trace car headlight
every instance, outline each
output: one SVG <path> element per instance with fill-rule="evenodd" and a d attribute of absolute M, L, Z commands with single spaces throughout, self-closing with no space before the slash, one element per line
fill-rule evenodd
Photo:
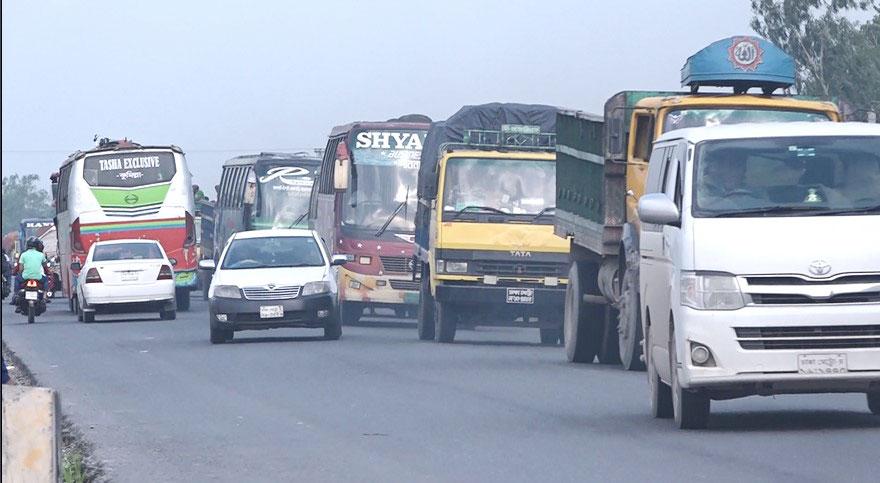
<path fill-rule="evenodd" d="M 680 301 L 682 305 L 700 310 L 735 310 L 746 306 L 736 278 L 732 274 L 718 273 L 707 273 L 681 272 L 681 290 Z"/>
<path fill-rule="evenodd" d="M 241 297 L 241 293 L 240 289 L 236 286 L 226 285 L 219 285 L 214 287 L 213 293 L 213 297 L 221 298 L 240 299 Z"/>
<path fill-rule="evenodd" d="M 315 295 L 320 294 L 327 293 L 331 292 L 330 283 L 325 281 L 317 281 L 313 282 L 309 282 L 304 285 L 302 289 L 301 294 L 303 296 Z"/>
<path fill-rule="evenodd" d="M 438 260 L 437 263 L 438 272 L 443 273 L 468 273 L 468 262 L 450 261 Z"/>

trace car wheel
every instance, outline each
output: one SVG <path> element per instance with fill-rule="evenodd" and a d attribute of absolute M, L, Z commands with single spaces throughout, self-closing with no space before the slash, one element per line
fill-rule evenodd
<path fill-rule="evenodd" d="M 72 313 L 76 313 L 74 305 L 74 297 L 69 297 L 68 301 L 69 303 L 69 311 Z"/>
<path fill-rule="evenodd" d="M 867 393 L 867 400 L 869 409 L 873 415 L 880 415 L 880 391 L 875 391 Z"/>
<path fill-rule="evenodd" d="M 210 342 L 213 344 L 220 344 L 232 339 L 232 336 L 227 336 L 227 332 L 231 332 L 233 331 L 217 328 L 211 325 L 210 330 Z"/>
<path fill-rule="evenodd" d="M 677 371 L 678 366 L 674 332 L 670 329 L 670 366 L 672 385 L 671 390 L 674 422 L 679 429 L 703 429 L 707 428 L 710 412 L 710 398 L 702 393 L 685 389 L 680 386 Z"/>
<path fill-rule="evenodd" d="M 82 309 L 82 321 L 86 323 L 90 323 L 94 322 L 95 318 L 95 312 L 86 312 Z"/>
<path fill-rule="evenodd" d="M 334 316 L 327 324 L 324 329 L 324 339 L 329 340 L 340 340 L 342 333 L 342 325 L 340 320 L 338 316 Z"/>
<path fill-rule="evenodd" d="M 662 419 L 668 419 L 673 417 L 673 406 L 671 388 L 661 380 L 650 355 L 650 326 L 646 332 L 646 365 L 649 382 L 651 409 L 652 417 Z"/>
<path fill-rule="evenodd" d="M 454 308 L 447 303 L 435 301 L 434 308 L 435 306 L 435 334 L 437 342 L 446 343 L 452 343 L 455 337 L 457 322 Z"/>
<path fill-rule="evenodd" d="M 164 310 L 160 312 L 160 318 L 163 320 L 175 320 L 176 318 L 176 310 Z"/>
<path fill-rule="evenodd" d="M 624 369 L 634 371 L 646 369 L 642 357 L 642 326 L 641 322 L 636 268 L 630 267 L 628 263 L 621 284 L 618 330 L 619 356 Z"/>
<path fill-rule="evenodd" d="M 79 298 L 74 296 L 73 300 L 74 312 L 77 316 L 77 320 L 81 322 L 83 321 L 83 315 L 79 302 Z"/>
<path fill-rule="evenodd" d="M 567 361 L 578 363 L 592 363 L 598 353 L 602 339 L 602 314 L 603 307 L 583 303 L 583 296 L 586 292 L 585 288 L 590 274 L 583 262 L 573 262 L 569 271 L 569 283 L 566 289 L 563 324 L 563 336 Z"/>
<path fill-rule="evenodd" d="M 176 291 L 176 298 L 177 310 L 188 311 L 190 307 L 190 291 L 185 288 L 177 288 Z"/>
<path fill-rule="evenodd" d="M 420 288 L 420 302 L 418 310 L 418 317 L 417 321 L 418 337 L 421 340 L 433 340 L 435 336 L 434 300 L 430 290 L 430 274 L 427 265 L 423 265 L 421 285 Z"/>
<path fill-rule="evenodd" d="M 556 346 L 560 344 L 562 340 L 562 328 L 540 328 L 540 340 L 542 345 Z"/>

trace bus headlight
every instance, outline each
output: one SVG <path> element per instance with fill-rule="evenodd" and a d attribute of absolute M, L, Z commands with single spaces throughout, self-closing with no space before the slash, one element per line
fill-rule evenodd
<path fill-rule="evenodd" d="M 323 281 L 316 281 L 312 282 L 309 282 L 304 285 L 301 292 L 302 296 L 316 295 L 330 292 L 330 286 L 329 282 Z"/>
<path fill-rule="evenodd" d="M 681 272 L 681 288 L 680 301 L 682 305 L 699 310 L 736 310 L 745 306 L 743 298 L 736 279 L 733 275 L 724 273 L 707 273 Z"/>
<path fill-rule="evenodd" d="M 214 297 L 220 298 L 241 299 L 241 294 L 240 289 L 236 286 L 226 285 L 219 285 L 214 287 L 213 294 Z"/>

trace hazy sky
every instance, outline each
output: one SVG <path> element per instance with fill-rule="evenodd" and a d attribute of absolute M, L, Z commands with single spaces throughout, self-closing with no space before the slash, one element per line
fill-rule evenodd
<path fill-rule="evenodd" d="M 482 1 L 478 0 L 402 1 L 112 1 L 6 0 L 2 2 L 2 174 L 37 172 L 45 181 L 71 151 L 93 147 L 92 136 L 127 137 L 141 143 L 180 145 L 186 153 L 195 179 L 212 197 L 222 161 L 234 155 L 265 150 L 302 150 L 322 147 L 332 126 L 355 120 L 382 120 L 415 111 L 442 120 L 466 104 L 500 101 L 543 103 L 599 113 L 609 95 L 624 89 L 678 89 L 680 68 L 688 56 L 713 41 L 733 35 L 751 34 L 749 0 Z"/>

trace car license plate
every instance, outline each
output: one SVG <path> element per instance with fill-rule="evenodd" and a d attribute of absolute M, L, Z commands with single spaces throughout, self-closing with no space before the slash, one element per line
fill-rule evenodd
<path fill-rule="evenodd" d="M 284 316 L 284 311 L 283 306 L 278 305 L 276 306 L 260 306 L 260 319 L 275 318 L 279 318 Z"/>
<path fill-rule="evenodd" d="M 125 272 L 121 272 L 121 279 L 123 282 L 130 281 L 134 281 L 138 280 L 138 272 L 130 271 L 123 271 Z"/>
<path fill-rule="evenodd" d="M 25 292 L 25 299 L 28 300 L 37 300 L 38 298 L 38 293 L 35 291 L 29 291 Z"/>
<path fill-rule="evenodd" d="M 511 304 L 534 304 L 534 289 L 530 288 L 507 288 L 506 297 L 506 303 Z"/>
<path fill-rule="evenodd" d="M 848 372 L 846 354 L 802 354 L 798 356 L 798 370 L 800 374 L 826 375 L 827 374 L 839 374 Z"/>

